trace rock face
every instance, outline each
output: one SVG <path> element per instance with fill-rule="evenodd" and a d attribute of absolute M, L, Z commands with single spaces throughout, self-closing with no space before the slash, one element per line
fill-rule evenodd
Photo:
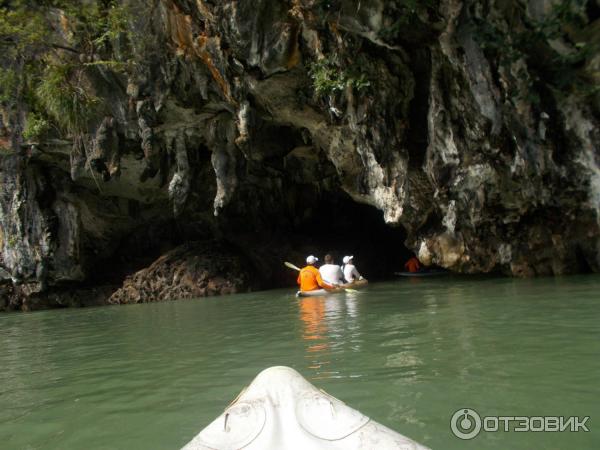
<path fill-rule="evenodd" d="M 149 230 L 174 221 L 180 231 L 170 247 L 192 240 L 216 238 L 236 243 L 237 248 L 284 245 L 287 233 L 304 234 L 304 242 L 331 231 L 324 224 L 335 222 L 336 200 L 375 207 L 401 243 L 377 240 L 374 252 L 407 255 L 412 251 L 424 262 L 464 273 L 500 272 L 520 276 L 600 271 L 600 163 L 599 98 L 598 5 L 594 2 L 510 1 L 501 3 L 449 0 L 418 2 L 391 2 L 380 0 L 261 0 L 251 1 L 128 0 L 132 69 L 123 75 L 101 66 L 88 74 L 88 88 L 105 103 L 104 115 L 90 121 L 86 134 L 52 133 L 37 141 L 23 139 L 24 112 L 4 107 L 0 127 L 2 143 L 0 212 L 1 278 L 17 288 L 22 298 L 93 279 L 94 268 L 117 257 L 143 255 Z M 231 279 L 213 268 L 202 247 L 169 253 L 125 282 L 109 301 L 119 303 L 246 290 L 248 278 L 233 270 Z M 349 227 L 344 237 L 358 239 L 372 232 Z M 357 220 L 351 209 L 345 208 L 344 224 Z M 280 261 L 250 261 L 250 265 L 276 266 Z M 140 245 L 122 248 L 134 235 Z M 65 50 L 63 58 L 76 58 Z"/>
<path fill-rule="evenodd" d="M 126 278 L 122 288 L 118 289 L 109 299 L 107 303 L 114 304 L 137 303 L 176 299 L 195 298 L 216 295 L 232 294 L 249 290 L 255 283 L 248 264 L 243 264 L 239 256 L 229 254 L 228 250 L 213 243 L 190 243 L 179 247 L 163 255 L 148 267 Z"/>

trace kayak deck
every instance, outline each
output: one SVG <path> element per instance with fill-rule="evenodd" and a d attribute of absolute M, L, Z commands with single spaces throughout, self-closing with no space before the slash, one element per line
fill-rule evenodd
<path fill-rule="evenodd" d="M 351 283 L 346 284 L 342 285 L 344 289 L 350 289 L 348 288 L 355 289 L 359 289 L 368 285 L 368 280 L 364 279 L 362 280 L 358 280 Z"/>
<path fill-rule="evenodd" d="M 367 280 L 359 280 L 354 282 L 345 284 L 338 288 L 328 290 L 326 289 L 321 289 L 309 291 L 297 291 L 296 297 L 302 297 L 323 296 L 342 292 L 346 292 L 347 289 L 351 289 L 353 290 L 358 289 L 364 287 L 369 284 Z"/>

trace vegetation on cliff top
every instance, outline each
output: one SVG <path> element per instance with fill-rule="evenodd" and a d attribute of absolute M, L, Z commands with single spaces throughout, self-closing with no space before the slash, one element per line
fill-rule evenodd
<path fill-rule="evenodd" d="M 586 13 L 586 0 L 564 0 L 553 4 L 549 11 L 540 18 L 532 19 L 517 8 L 517 13 L 521 13 L 524 26 L 518 27 L 507 32 L 489 21 L 473 20 L 475 38 L 486 53 L 502 67 L 507 68 L 521 59 L 528 64 L 518 71 L 517 76 L 529 82 L 528 92 L 519 93 L 533 103 L 540 102 L 536 93 L 535 84 L 537 80 L 543 79 L 558 92 L 573 92 L 586 96 L 598 92 L 599 87 L 584 69 L 586 63 L 599 49 L 600 45 L 597 39 L 590 38 L 583 30 L 589 25 Z"/>
<path fill-rule="evenodd" d="M 15 111 L 17 117 L 26 117 L 23 133 L 24 139 L 34 139 L 54 127 L 67 134 L 85 133 L 90 121 L 102 113 L 102 101 L 95 93 L 90 78 L 100 65 L 112 71 L 124 71 L 130 63 L 123 50 L 130 38 L 128 23 L 129 12 L 125 6 L 114 0 L 101 0 L 86 2 L 71 0 L 11 0 L 0 6 L 0 48 L 4 56 L 0 62 L 0 101 L 5 109 Z"/>

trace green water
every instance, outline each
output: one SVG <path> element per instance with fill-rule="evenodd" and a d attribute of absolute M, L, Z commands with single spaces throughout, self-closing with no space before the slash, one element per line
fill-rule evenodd
<path fill-rule="evenodd" d="M 530 280 L 453 278 L 405 279 L 374 285 L 359 293 L 297 300 L 287 291 L 273 291 L 218 298 L 140 305 L 0 315 L 0 449 L 178 449 L 216 416 L 261 369 L 275 365 L 291 365 L 316 385 L 371 417 L 434 449 L 600 449 L 600 275 Z M 471 407 L 484 416 L 565 415 L 589 416 L 587 433 L 525 433 L 509 432 L 483 433 L 471 441 L 462 441 L 450 434 L 450 417 L 458 408 Z"/>

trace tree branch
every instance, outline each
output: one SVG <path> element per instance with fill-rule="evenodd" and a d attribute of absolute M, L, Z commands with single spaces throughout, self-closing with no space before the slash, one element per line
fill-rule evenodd
<path fill-rule="evenodd" d="M 78 54 L 81 52 L 77 50 L 76 49 L 58 44 L 52 43 L 49 44 L 49 46 L 56 49 L 60 49 L 72 52 Z"/>

